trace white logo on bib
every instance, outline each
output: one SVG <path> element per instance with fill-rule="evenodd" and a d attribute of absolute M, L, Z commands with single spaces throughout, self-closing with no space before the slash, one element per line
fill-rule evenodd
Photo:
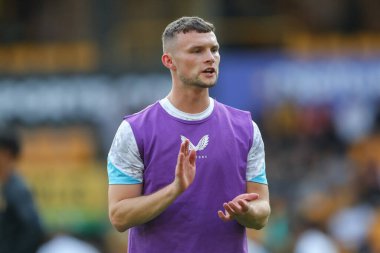
<path fill-rule="evenodd" d="M 189 140 L 189 150 L 199 151 L 204 150 L 207 146 L 209 141 L 209 137 L 210 136 L 206 135 L 204 136 L 203 136 L 196 146 Z M 182 135 L 181 136 L 181 141 L 183 142 L 188 138 Z"/>

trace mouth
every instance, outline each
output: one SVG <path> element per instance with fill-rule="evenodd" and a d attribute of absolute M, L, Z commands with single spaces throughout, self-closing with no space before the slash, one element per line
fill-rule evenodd
<path fill-rule="evenodd" d="M 211 67 L 207 68 L 202 71 L 202 73 L 209 74 L 215 74 L 216 73 L 216 69 Z"/>

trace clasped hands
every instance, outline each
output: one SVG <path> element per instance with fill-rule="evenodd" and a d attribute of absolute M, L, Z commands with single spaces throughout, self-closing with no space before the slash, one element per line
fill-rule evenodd
<path fill-rule="evenodd" d="M 232 200 L 223 204 L 224 210 L 226 212 L 219 210 L 218 213 L 219 218 L 226 222 L 234 219 L 237 217 L 242 217 L 248 214 L 251 208 L 252 208 L 249 203 L 251 201 L 255 200 L 259 198 L 259 195 L 256 193 L 247 193 L 239 195 Z"/>
<path fill-rule="evenodd" d="M 176 170 L 176 178 L 179 184 L 181 191 L 186 190 L 192 183 L 194 179 L 195 175 L 196 167 L 195 163 L 196 157 L 195 151 L 189 149 L 189 140 L 185 140 L 181 145 L 178 157 L 177 165 Z M 252 208 L 249 203 L 250 201 L 257 200 L 260 196 L 256 193 L 246 193 L 239 195 L 232 200 L 223 204 L 224 212 L 220 210 L 218 211 L 218 215 L 224 222 L 230 221 L 236 218 L 243 217 L 248 214 L 251 208 Z"/>

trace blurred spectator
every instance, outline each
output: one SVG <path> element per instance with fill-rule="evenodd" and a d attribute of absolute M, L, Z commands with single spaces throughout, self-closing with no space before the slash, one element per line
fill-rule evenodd
<path fill-rule="evenodd" d="M 41 248 L 36 252 L 39 253 L 101 253 L 96 248 L 89 243 L 86 242 L 69 235 L 61 234 L 63 235 L 58 235 L 45 244 L 41 246 Z"/>
<path fill-rule="evenodd" d="M 254 240 L 250 239 L 247 240 L 248 249 L 248 253 L 268 253 L 268 252 L 261 244 Z"/>
<path fill-rule="evenodd" d="M 312 228 L 309 228 L 303 232 L 296 242 L 295 249 L 294 253 L 322 253 L 320 252 L 327 253 L 338 253 L 339 251 L 337 247 L 331 238 L 320 230 Z"/>
<path fill-rule="evenodd" d="M 374 221 L 371 225 L 370 228 L 368 235 L 368 247 L 370 248 L 371 252 L 380 252 L 380 239 L 379 241 L 380 235 L 380 209 L 377 209 L 376 215 L 375 216 Z"/>
<path fill-rule="evenodd" d="M 332 203 L 326 192 L 314 192 L 300 201 L 299 211 L 299 217 L 297 218 L 298 224 L 298 235 L 295 241 L 294 252 L 297 253 L 338 253 L 339 251 L 338 247 L 336 244 L 326 231 L 326 222 L 332 210 Z"/>
<path fill-rule="evenodd" d="M 21 147 L 19 136 L 14 129 L 1 128 L 0 131 L 0 253 L 31 253 L 36 252 L 37 247 L 43 238 L 43 231 L 38 214 L 34 205 L 31 193 L 21 177 L 16 171 L 16 162 L 19 156 Z"/>
<path fill-rule="evenodd" d="M 290 208 L 286 205 L 289 204 L 281 198 L 273 198 L 271 203 L 272 207 L 271 218 L 268 223 L 267 227 L 263 230 L 264 234 L 263 243 L 270 252 L 275 253 L 284 253 L 290 251 L 289 247 L 290 247 L 291 238 L 290 221 L 290 216 L 287 210 Z"/>
<path fill-rule="evenodd" d="M 357 99 L 351 99 L 343 103 L 337 105 L 335 109 L 335 114 L 333 118 L 336 130 L 340 138 L 350 144 L 363 138 L 369 135 L 373 129 L 375 121 L 375 113 L 374 106 L 364 101 L 361 101 Z"/>
<path fill-rule="evenodd" d="M 367 248 L 367 241 L 366 241 L 371 225 L 374 221 L 375 215 L 374 209 L 370 205 L 366 204 L 357 204 L 350 207 L 343 208 L 339 211 L 329 220 L 329 229 L 331 233 L 333 238 L 339 242 L 341 246 L 345 251 L 352 252 L 362 252 L 361 249 Z"/>

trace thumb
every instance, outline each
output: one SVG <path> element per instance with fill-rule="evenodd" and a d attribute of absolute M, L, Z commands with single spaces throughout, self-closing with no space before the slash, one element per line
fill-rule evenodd
<path fill-rule="evenodd" d="M 247 195 L 244 199 L 248 201 L 250 201 L 255 200 L 259 198 L 259 194 L 255 193 L 247 193 Z"/>
<path fill-rule="evenodd" d="M 246 194 L 242 194 L 238 196 L 235 198 L 236 200 L 241 199 L 243 199 L 247 201 L 251 201 L 255 200 L 259 198 L 259 194 L 255 193 L 244 193 Z"/>

